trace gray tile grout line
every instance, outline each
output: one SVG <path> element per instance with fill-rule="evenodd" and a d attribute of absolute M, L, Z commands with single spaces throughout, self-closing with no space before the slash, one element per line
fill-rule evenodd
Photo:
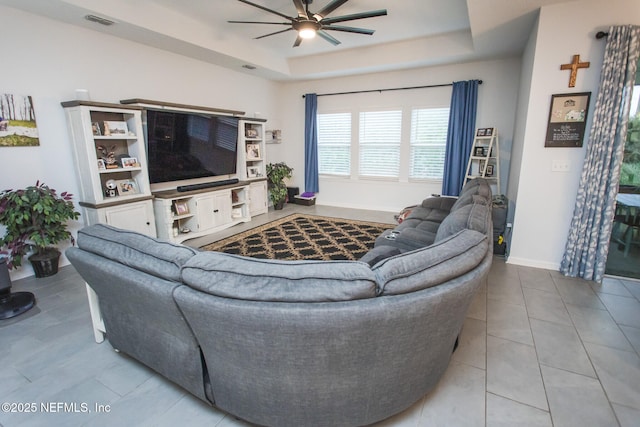
<path fill-rule="evenodd" d="M 587 357 L 595 374 L 599 384 L 611 410 L 619 427 L 621 423 L 615 410 L 613 407 L 613 403 L 610 398 L 606 390 L 590 354 L 586 348 L 585 343 L 576 326 L 573 318 L 567 308 L 567 304 L 561 294 L 560 295 L 561 299 L 565 308 L 569 314 L 570 319 Z M 620 328 L 618 324 L 613 317 L 606 306 L 600 298 L 597 292 L 594 291 L 589 284 L 589 289 L 593 292 L 605 308 L 604 311 L 606 311 L 613 320 L 619 330 Z M 552 275 L 552 279 L 557 290 L 557 282 Z M 623 335 L 629 341 L 625 334 L 620 330 Z M 589 343 L 596 345 L 595 343 Z"/>
<path fill-rule="evenodd" d="M 538 366 L 538 370 L 542 384 L 545 395 L 545 401 L 546 401 L 548 410 L 546 411 L 549 415 L 551 422 L 552 426 L 554 425 L 553 416 L 551 409 L 551 405 L 548 398 L 547 388 L 542 371 L 535 338 L 531 325 L 531 319 L 529 315 L 529 307 L 528 309 L 526 298 L 524 294 L 522 283 L 521 268 L 516 267 L 516 271 L 518 274 L 518 280 L 522 294 L 525 310 L 527 316 L 527 320 L 532 339 L 534 351 L 536 355 L 536 359 Z M 555 287 L 555 281 L 554 284 Z"/>

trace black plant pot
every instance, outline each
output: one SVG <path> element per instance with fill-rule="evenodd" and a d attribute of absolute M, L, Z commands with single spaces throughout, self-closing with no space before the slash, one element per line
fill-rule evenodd
<path fill-rule="evenodd" d="M 29 292 L 19 292 L 11 293 L 11 289 L 12 285 L 5 258 L 0 257 L 0 320 L 9 319 L 25 312 L 32 308 L 35 304 L 35 298 L 33 294 Z"/>
<path fill-rule="evenodd" d="M 282 210 L 284 206 L 285 202 L 286 201 L 282 200 L 275 204 L 274 205 L 274 209 L 277 210 Z"/>
<path fill-rule="evenodd" d="M 32 255 L 28 258 L 31 263 L 37 278 L 41 278 L 55 275 L 58 271 L 59 260 L 61 253 L 56 249 L 48 249 L 46 250 Z"/>

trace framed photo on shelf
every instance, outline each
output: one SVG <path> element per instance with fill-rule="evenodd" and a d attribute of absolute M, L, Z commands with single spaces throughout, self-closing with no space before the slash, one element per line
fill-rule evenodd
<path fill-rule="evenodd" d="M 247 128 L 245 131 L 245 136 L 248 138 L 257 138 L 258 136 L 258 130 L 253 128 Z"/>
<path fill-rule="evenodd" d="M 552 95 L 548 124 L 545 142 L 545 147 L 582 147 L 583 143 L 590 99 L 591 92 L 584 92 L 580 93 L 556 94 Z"/>
<path fill-rule="evenodd" d="M 494 165 L 487 165 L 486 170 L 485 176 L 488 177 L 492 177 L 494 173 Z"/>
<path fill-rule="evenodd" d="M 174 201 L 174 208 L 177 215 L 184 215 L 189 213 L 189 210 L 188 205 L 186 201 Z"/>
<path fill-rule="evenodd" d="M 104 136 L 124 136 L 128 134 L 128 130 L 127 123 L 123 121 L 103 121 L 104 131 Z"/>
<path fill-rule="evenodd" d="M 247 177 L 250 178 L 255 178 L 261 176 L 260 172 L 258 167 L 248 167 L 247 170 Z"/>
<path fill-rule="evenodd" d="M 479 157 L 484 157 L 486 156 L 485 152 L 485 148 L 483 147 L 476 146 L 474 149 L 474 156 Z"/>
<path fill-rule="evenodd" d="M 248 144 L 246 145 L 247 155 L 247 160 L 257 160 L 261 158 L 260 148 L 260 144 Z"/>
<path fill-rule="evenodd" d="M 92 122 L 92 132 L 94 136 L 101 136 L 102 134 L 100 127 L 98 122 Z"/>
<path fill-rule="evenodd" d="M 105 163 L 103 159 L 97 159 L 97 162 L 98 170 L 105 170 L 106 168 L 106 167 Z"/>
<path fill-rule="evenodd" d="M 478 128 L 476 134 L 477 137 L 489 137 L 493 135 L 494 128 Z"/>
<path fill-rule="evenodd" d="M 127 168 L 140 167 L 140 165 L 136 157 L 122 157 L 121 160 L 122 166 L 123 168 Z"/>
<path fill-rule="evenodd" d="M 131 179 L 127 179 L 123 180 L 116 180 L 117 188 L 120 196 L 124 196 L 136 194 L 138 193 L 137 185 L 135 181 Z"/>
<path fill-rule="evenodd" d="M 483 160 L 477 160 L 472 162 L 471 166 L 470 175 L 476 177 L 481 176 L 479 177 L 483 176 L 485 168 L 485 161 Z"/>

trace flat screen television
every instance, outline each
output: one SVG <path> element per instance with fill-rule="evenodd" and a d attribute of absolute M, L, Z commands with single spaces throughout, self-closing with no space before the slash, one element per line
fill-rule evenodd
<path fill-rule="evenodd" d="M 238 118 L 229 116 L 217 116 L 194 113 L 146 110 L 147 151 L 150 183 L 153 191 L 174 189 L 178 186 L 211 182 L 231 178 L 236 174 L 237 156 Z"/>

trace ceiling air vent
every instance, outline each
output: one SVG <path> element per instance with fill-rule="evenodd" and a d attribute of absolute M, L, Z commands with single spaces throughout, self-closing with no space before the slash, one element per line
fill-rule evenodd
<path fill-rule="evenodd" d="M 108 19 L 93 15 L 90 14 L 85 16 L 85 19 L 92 22 L 107 26 L 113 25 L 115 22 Z"/>

